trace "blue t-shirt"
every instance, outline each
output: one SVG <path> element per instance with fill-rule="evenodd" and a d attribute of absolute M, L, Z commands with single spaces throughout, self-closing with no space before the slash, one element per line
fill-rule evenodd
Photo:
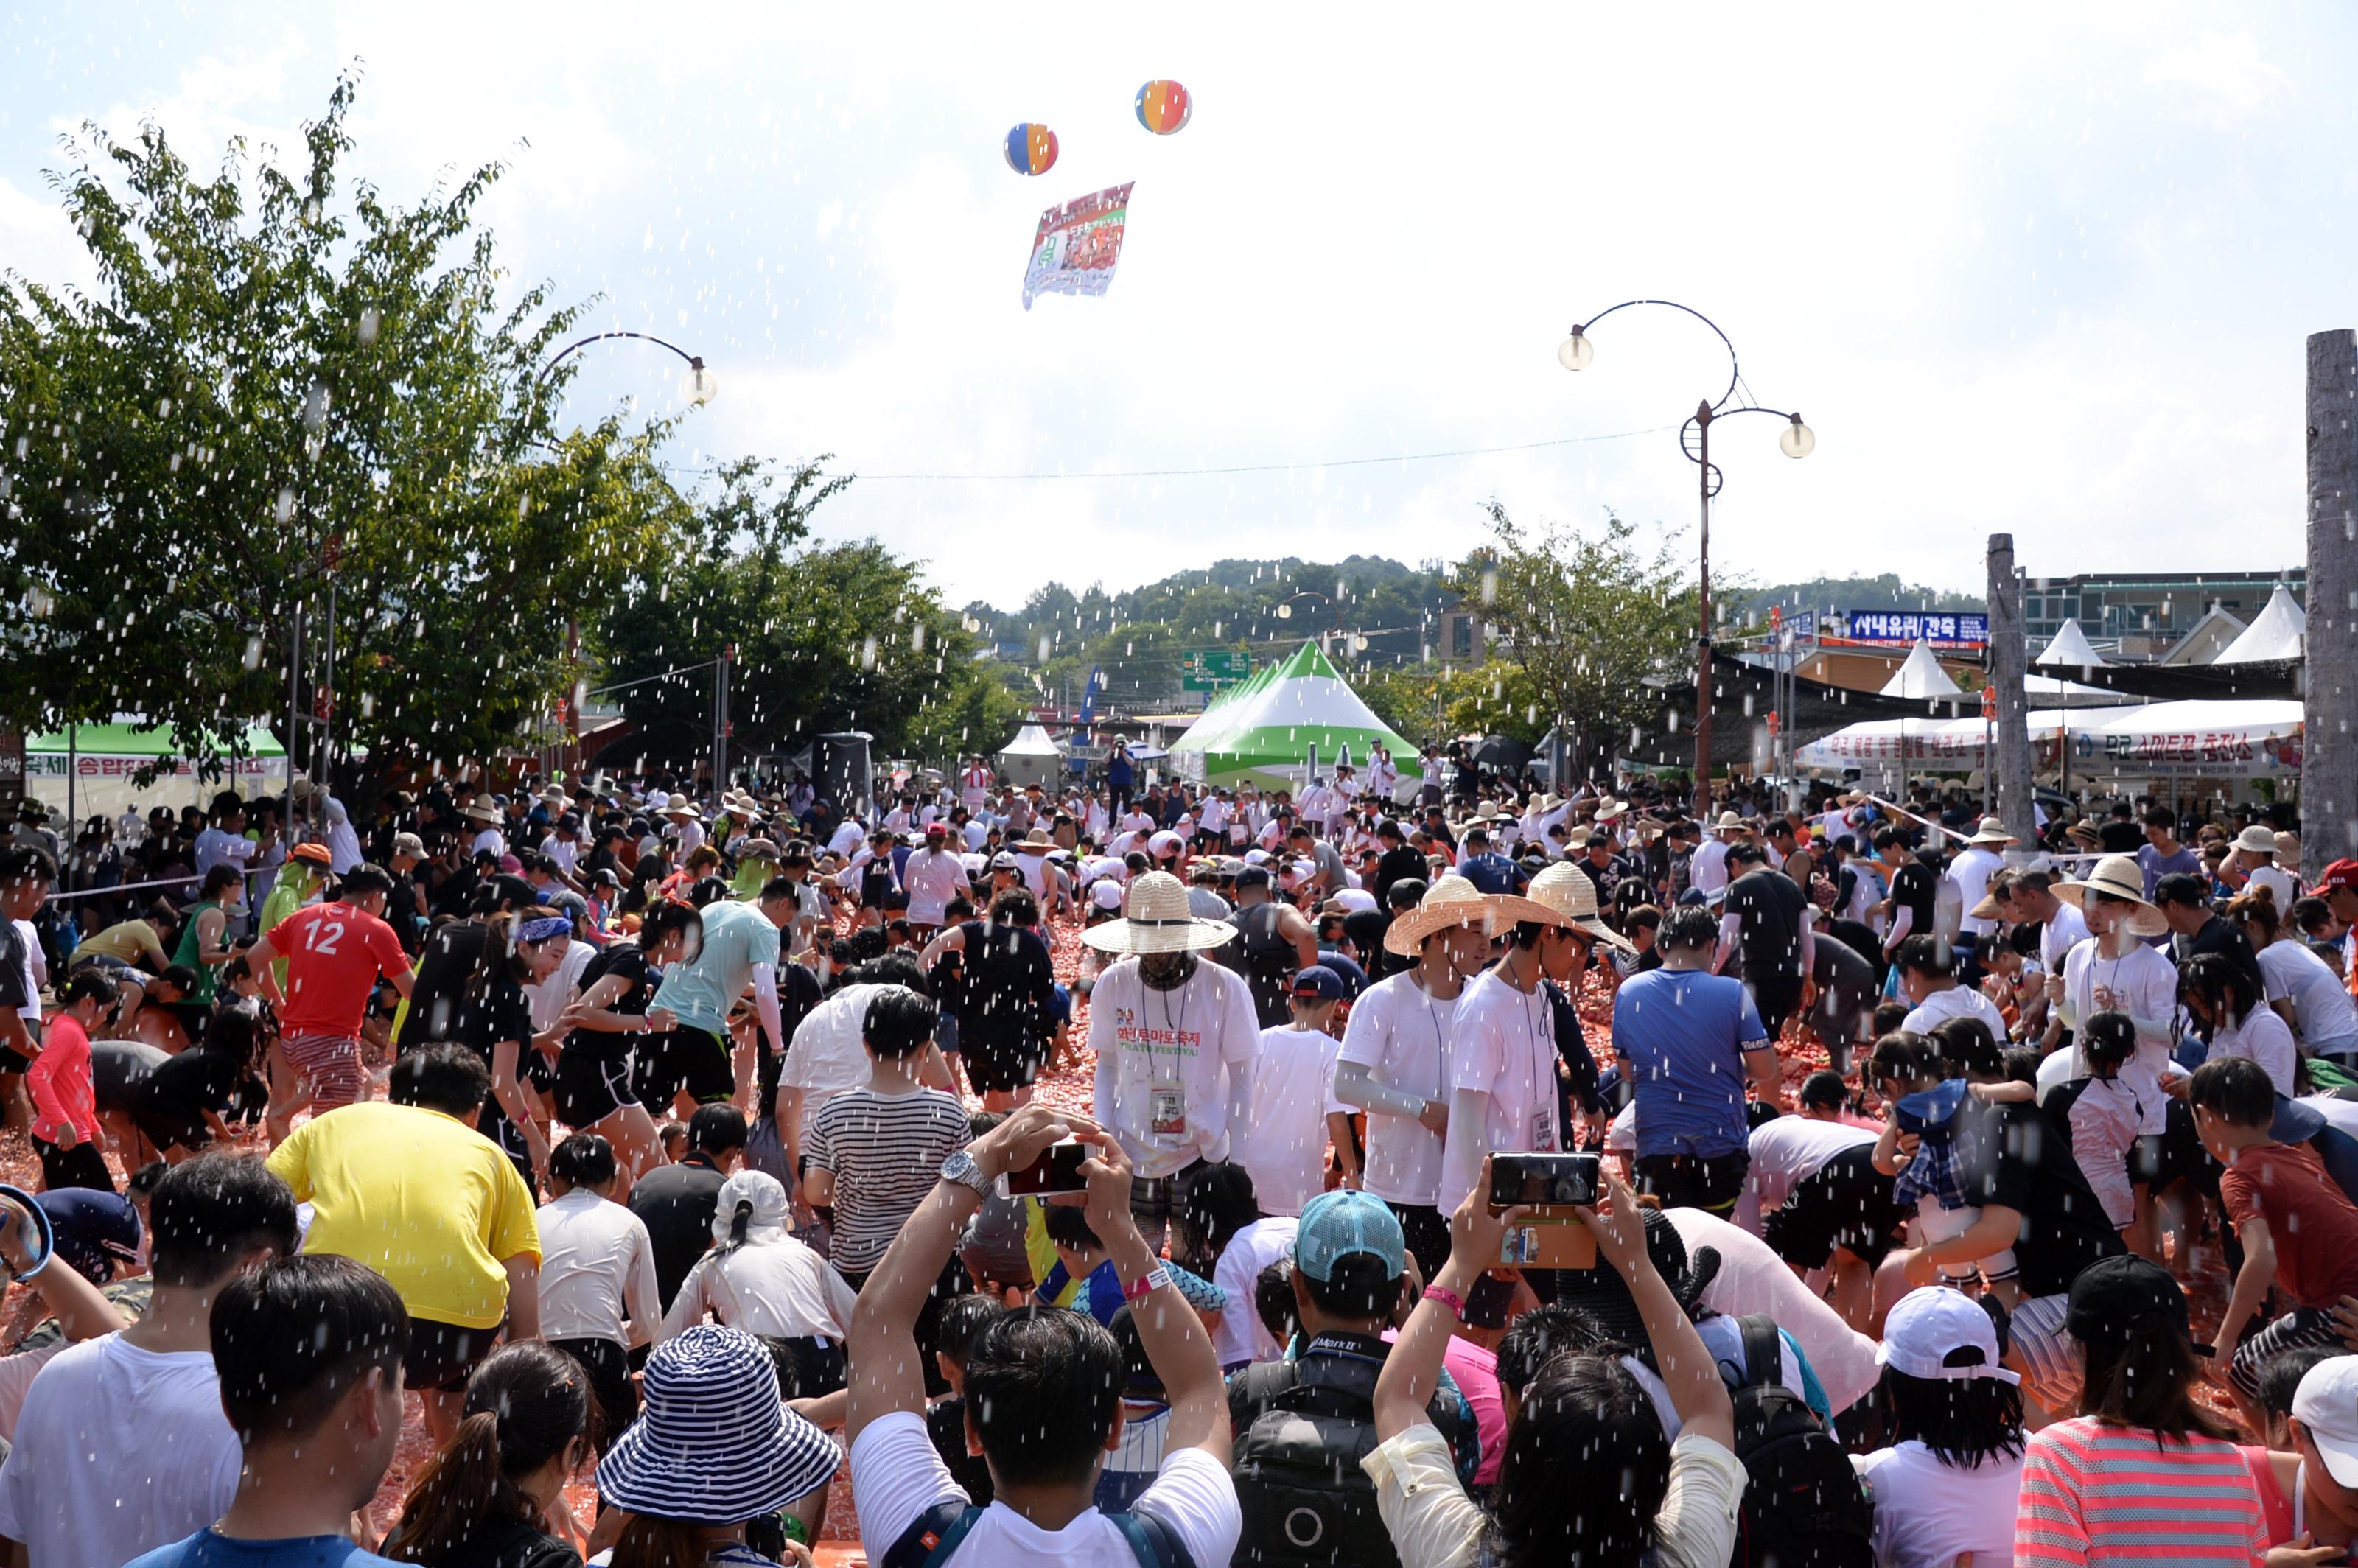
<path fill-rule="evenodd" d="M 693 962 L 676 965 L 666 971 L 650 1006 L 673 1011 L 682 1023 L 724 1037 L 729 1011 L 745 993 L 754 966 L 765 964 L 774 968 L 780 961 L 781 933 L 755 903 L 722 901 L 704 908 L 702 948 Z"/>
<path fill-rule="evenodd" d="M 1515 894 L 1522 885 L 1523 876 L 1519 867 L 1507 858 L 1493 850 L 1464 858 L 1456 869 L 1456 873 L 1487 895 Z"/>
<path fill-rule="evenodd" d="M 1768 1039 L 1745 986 L 1735 979 L 1668 968 L 1639 974 L 1624 982 L 1615 998 L 1612 1041 L 1636 1094 L 1639 1157 L 1682 1154 L 1709 1157 L 1744 1151 L 1749 1143 L 1745 1103 L 1747 1047 L 1768 1048 Z"/>
<path fill-rule="evenodd" d="M 364 1550 L 343 1536 L 323 1536 L 254 1541 L 225 1537 L 210 1528 L 184 1540 L 135 1558 L 125 1568 L 398 1568 L 389 1560 Z"/>
<path fill-rule="evenodd" d="M 2144 876 L 2145 894 L 2148 900 L 2152 897 L 2158 881 L 2163 876 L 2180 873 L 2204 875 L 2203 862 L 2197 852 L 2181 843 L 2176 853 L 2165 856 L 2149 841 L 2136 851 L 2136 859 Z"/>

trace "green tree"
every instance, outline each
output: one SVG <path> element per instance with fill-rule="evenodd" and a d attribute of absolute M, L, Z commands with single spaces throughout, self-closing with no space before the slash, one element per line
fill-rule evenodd
<path fill-rule="evenodd" d="M 1550 522 L 1535 531 L 1518 524 L 1496 500 L 1486 504 L 1493 542 L 1456 568 L 1455 583 L 1497 633 L 1492 657 L 1519 670 L 1525 684 L 1521 707 L 1497 701 L 1499 730 L 1533 741 L 1553 724 L 1570 742 L 1575 772 L 1588 773 L 1609 763 L 1613 747 L 1632 730 L 1658 722 L 1661 703 L 1645 683 L 1656 677 L 1677 677 L 1692 650 L 1696 605 L 1693 585 L 1668 537 L 1650 553 L 1639 544 L 1638 528 L 1609 511 L 1599 527 L 1585 531 Z M 1536 710 L 1520 735 L 1511 721 L 1523 717 L 1525 706 Z"/>
<path fill-rule="evenodd" d="M 127 143 L 86 124 L 53 180 L 96 267 L 100 285 L 88 296 L 11 275 L 0 287 L 0 600 L 35 611 L 0 637 L 0 720 L 34 730 L 132 710 L 169 731 L 181 755 L 216 763 L 219 734 L 261 714 L 284 726 L 297 612 L 308 611 L 302 701 L 333 691 L 338 743 L 367 747 L 377 773 L 427 757 L 484 756 L 542 728 L 573 667 L 562 627 L 614 600 L 659 546 L 648 522 L 674 500 L 653 460 L 663 427 L 627 430 L 612 416 L 556 440 L 550 415 L 566 373 L 541 375 L 551 347 L 584 307 L 552 307 L 546 285 L 512 294 L 476 208 L 503 168 L 490 164 L 406 209 L 346 174 L 354 81 L 343 79 L 290 162 L 235 143 L 213 178 L 197 177 L 152 123 Z M 332 667 L 325 660 L 323 612 L 331 567 L 340 612 Z"/>

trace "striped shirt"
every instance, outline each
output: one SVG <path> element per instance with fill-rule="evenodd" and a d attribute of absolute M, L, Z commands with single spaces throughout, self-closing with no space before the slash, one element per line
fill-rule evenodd
<path fill-rule="evenodd" d="M 834 1097 L 811 1116 L 806 1127 L 807 1169 L 830 1172 L 834 1177 L 832 1261 L 846 1273 L 864 1273 L 879 1264 L 898 1231 L 936 1183 L 942 1161 L 970 1140 L 968 1114 L 957 1098 L 931 1089 L 887 1097 L 862 1087 Z"/>
<path fill-rule="evenodd" d="M 2129 1563 L 2255 1564 L 2268 1546 L 2263 1509 L 2250 1474 L 2234 1444 L 2198 1435 L 2164 1443 L 2150 1431 L 2109 1425 L 2083 1417 L 2051 1425 L 2029 1439 L 2021 1482 L 2014 1557 L 2017 1565 Z"/>

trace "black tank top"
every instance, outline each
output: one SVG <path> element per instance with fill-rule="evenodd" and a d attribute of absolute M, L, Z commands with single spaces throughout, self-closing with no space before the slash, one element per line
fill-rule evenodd
<path fill-rule="evenodd" d="M 1278 931 L 1282 907 L 1271 902 L 1242 907 L 1232 914 L 1229 921 L 1240 931 L 1237 965 L 1250 988 L 1259 1021 L 1263 1029 L 1282 1025 L 1291 1021 L 1290 998 L 1292 981 L 1299 961 L 1294 943 Z"/>

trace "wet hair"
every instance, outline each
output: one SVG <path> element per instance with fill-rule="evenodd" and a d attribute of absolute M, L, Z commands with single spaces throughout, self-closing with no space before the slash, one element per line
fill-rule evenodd
<path fill-rule="evenodd" d="M 931 996 L 930 987 L 916 958 L 905 951 L 895 951 L 869 957 L 844 972 L 842 983 L 903 987 L 923 996 Z"/>
<path fill-rule="evenodd" d="M 1916 934 L 1904 938 L 1893 952 L 1893 960 L 1902 971 L 1920 973 L 1939 978 L 1954 978 L 1958 954 L 1949 943 L 1931 934 Z"/>
<path fill-rule="evenodd" d="M 2117 1325 L 2114 1333 L 2082 1341 L 2083 1380 L 2078 1413 L 2110 1426 L 2152 1432 L 2164 1441 L 2199 1435 L 2233 1442 L 2236 1430 L 2208 1411 L 2194 1395 L 2202 1373 L 2187 1331 L 2168 1314 L 2151 1314 Z"/>
<path fill-rule="evenodd" d="M 933 1040 L 938 1019 L 938 1007 L 930 998 L 900 985 L 883 985 L 870 995 L 863 1021 L 863 1040 L 869 1051 L 882 1060 L 903 1060 L 920 1052 Z"/>
<path fill-rule="evenodd" d="M 2255 1379 L 2254 1401 L 2265 1414 L 2278 1418 L 2289 1417 L 2299 1383 L 2307 1372 L 2321 1362 L 2350 1354 L 2345 1346 L 2338 1343 L 2329 1346 L 2309 1346 L 2281 1351 L 2263 1362 Z"/>
<path fill-rule="evenodd" d="M 1044 1221 L 1045 1234 L 1053 1244 L 1076 1250 L 1098 1251 L 1102 1249 L 1102 1243 L 1088 1221 L 1084 1207 L 1072 1205 L 1052 1205 L 1045 1207 Z"/>
<path fill-rule="evenodd" d="M 2262 1001 L 2248 972 L 2223 953 L 2205 952 L 2190 957 L 2180 971 L 2177 1000 L 2187 1008 L 2206 1041 L 2223 1024 L 2238 1025 Z M 2190 1004 L 2199 1000 L 2210 1015 L 2206 1020 Z"/>
<path fill-rule="evenodd" d="M 693 907 L 665 901 L 651 905 L 642 921 L 637 942 L 642 952 L 648 952 L 675 933 L 692 932 L 696 935 L 684 956 L 691 960 L 701 948 L 702 914 Z"/>
<path fill-rule="evenodd" d="M 732 1106 L 723 1103 L 700 1106 L 691 1116 L 687 1126 L 687 1147 L 690 1151 L 717 1155 L 745 1148 L 749 1130 L 745 1116 Z"/>
<path fill-rule="evenodd" d="M 399 1519 L 381 1549 L 393 1562 L 438 1563 L 488 1528 L 505 1521 L 537 1523 L 538 1508 L 519 1483 L 566 1454 L 572 1443 L 590 1432 L 592 1411 L 588 1373 L 572 1357 L 544 1343 L 530 1341 L 507 1345 L 487 1358 L 466 1382 L 465 1414 L 450 1442 L 426 1462 L 406 1497 Z"/>
<path fill-rule="evenodd" d="M 2136 1028 L 2131 1016 L 2113 1009 L 2093 1013 L 2082 1024 L 2078 1043 L 2091 1068 L 2107 1075 L 2115 1073 L 2134 1055 L 2136 1044 Z"/>
<path fill-rule="evenodd" d="M 1911 1010 L 1905 1002 L 1893 1000 L 1885 1000 L 1876 1004 L 1871 1020 L 1871 1028 L 1877 1038 L 1900 1031 L 1907 1016 Z"/>
<path fill-rule="evenodd" d="M 1585 1568 L 1634 1568 L 1655 1541 L 1654 1519 L 1670 1485 L 1671 1446 L 1650 1399 L 1629 1369 L 1610 1357 L 1565 1354 L 1551 1358 L 1528 1386 L 1508 1433 L 1488 1519 L 1487 1558 L 1500 1568 L 1552 1568 L 1574 1559 Z"/>
<path fill-rule="evenodd" d="M 59 994 L 59 1004 L 61 1009 L 70 1008 L 84 1000 L 95 1001 L 103 1009 L 113 1007 L 120 994 L 120 987 L 100 968 L 89 968 L 74 972 Z"/>
<path fill-rule="evenodd" d="M 1501 1390 L 1520 1400 L 1551 1360 L 1563 1354 L 1607 1355 L 1625 1349 L 1590 1313 L 1562 1302 L 1542 1304 L 1514 1319 L 1497 1346 L 1497 1375 Z"/>
<path fill-rule="evenodd" d="M 1667 913 L 1657 935 L 1657 946 L 1664 949 L 1706 949 L 1716 944 L 1720 919 L 1707 907 L 1685 905 L 1675 907 Z"/>
<path fill-rule="evenodd" d="M 2334 918 L 2328 900 L 2311 895 L 2295 900 L 2288 915 L 2295 925 L 2306 935 L 2314 935 L 2320 930 L 2331 924 Z"/>
<path fill-rule="evenodd" d="M 1122 1351 L 1111 1334 L 1086 1314 L 1032 1306 L 1007 1312 L 985 1325 L 970 1345 L 963 1373 L 966 1407 L 998 1486 L 1076 1485 L 1089 1478 L 1117 1419 L 1124 1372 Z M 1050 1216 L 1079 1212 L 1058 1205 L 1048 1209 Z"/>
<path fill-rule="evenodd" d="M 223 1411 L 247 1451 L 268 1438 L 307 1437 L 319 1428 L 350 1389 L 375 1370 L 396 1383 L 412 1327 L 399 1294 L 384 1277 L 354 1260 L 331 1254 L 306 1254 L 277 1259 L 260 1270 L 237 1275 L 223 1285 L 211 1310 L 210 1339 Z M 158 1208 L 170 1185 L 158 1194 Z"/>
<path fill-rule="evenodd" d="M 2212 1057 L 2195 1070 L 2188 1088 L 2189 1104 L 2194 1108 L 2210 1110 L 2232 1126 L 2245 1129 L 2268 1127 L 2274 1119 L 2276 1093 L 2270 1076 L 2258 1063 L 2245 1057 Z"/>
<path fill-rule="evenodd" d="M 610 1141 L 594 1133 L 574 1133 L 561 1141 L 548 1157 L 548 1173 L 551 1178 L 576 1187 L 599 1188 L 614 1179 L 618 1166 Z"/>
<path fill-rule="evenodd" d="M 373 892 L 390 895 L 394 885 L 392 877 L 384 870 L 373 864 L 363 863 L 344 873 L 340 880 L 338 896 L 341 902 L 353 902 Z"/>
<path fill-rule="evenodd" d="M 200 900 L 213 900 L 221 890 L 243 883 L 243 874 L 233 865 L 225 863 L 210 868 L 203 879 L 200 890 Z"/>
<path fill-rule="evenodd" d="M 1872 1081 L 1893 1080 L 1909 1082 L 1939 1079 L 1942 1063 L 1933 1042 L 1926 1035 L 1898 1029 L 1878 1037 L 1868 1056 L 1866 1070 Z"/>
<path fill-rule="evenodd" d="M 1028 888 L 1019 886 L 1002 890 L 992 897 L 990 903 L 990 917 L 993 922 L 1026 928 L 1037 926 L 1039 919 L 1039 905 Z"/>
<path fill-rule="evenodd" d="M 951 1298 L 940 1310 L 936 1333 L 936 1348 L 961 1368 L 970 1353 L 974 1340 L 991 1323 L 1010 1310 L 1001 1302 L 987 1294 L 968 1293 Z"/>
<path fill-rule="evenodd" d="M 1264 1217 L 1250 1173 L 1239 1162 L 1229 1159 L 1204 1166 L 1188 1186 L 1178 1219 L 1173 1255 L 1183 1264 L 1209 1278 L 1214 1264 L 1240 1230 Z"/>
<path fill-rule="evenodd" d="M 1797 1102 L 1805 1109 L 1821 1108 L 1832 1109 L 1840 1108 L 1847 1098 L 1848 1087 L 1842 1076 L 1828 1069 L 1822 1069 L 1813 1072 L 1803 1081 Z"/>
<path fill-rule="evenodd" d="M 1262 1268 L 1254 1279 L 1253 1303 L 1256 1318 L 1280 1346 L 1289 1346 L 1299 1331 L 1298 1304 L 1293 1286 L 1293 1263 L 1290 1257 L 1282 1257 Z"/>
<path fill-rule="evenodd" d="M 392 1103 L 416 1106 L 463 1119 L 477 1112 L 492 1092 L 492 1074 L 481 1054 L 470 1047 L 453 1043 L 436 1043 L 410 1050 L 397 1058 L 390 1076 L 386 1096 Z"/>
<path fill-rule="evenodd" d="M 2225 918 L 2238 925 L 2256 926 L 2272 944 L 2282 927 L 2279 914 L 2276 906 L 2273 890 L 2264 885 L 2255 885 L 2230 901 L 2223 911 Z"/>
<path fill-rule="evenodd" d="M 267 1170 L 260 1159 L 215 1151 L 177 1165 L 155 1186 L 147 1221 L 151 1243 L 151 1272 L 157 1286 L 204 1289 L 240 1267 L 250 1253 L 266 1246 L 283 1259 L 295 1253 L 299 1236 L 296 1200 L 287 1184 Z"/>
<path fill-rule="evenodd" d="M 1950 1379 L 1919 1378 L 1886 1366 L 1873 1392 L 1874 1408 L 1882 1422 L 1885 1442 L 1893 1444 L 1912 1440 L 1925 1444 L 1944 1466 L 1970 1469 L 2000 1455 L 2019 1455 L 2024 1451 L 2023 1395 L 2019 1386 L 1994 1377 Z M 1982 1354 L 1978 1346 L 1963 1346 L 1948 1352 L 1943 1366 L 1979 1365 Z"/>

